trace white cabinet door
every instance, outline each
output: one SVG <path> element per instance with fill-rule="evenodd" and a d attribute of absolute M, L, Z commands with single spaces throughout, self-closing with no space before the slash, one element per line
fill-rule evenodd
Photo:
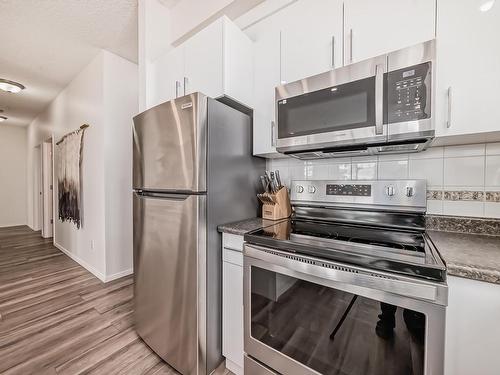
<path fill-rule="evenodd" d="M 448 277 L 447 281 L 449 290 L 446 324 L 445 363 L 445 375 L 467 375 L 471 374 L 494 375 L 499 374 L 500 364 L 500 357 L 498 353 L 498 338 L 500 334 L 500 326 L 498 322 L 500 311 L 500 285 L 456 277 Z"/>
<path fill-rule="evenodd" d="M 345 65 L 413 45 L 435 38 L 435 16 L 436 0 L 383 0 L 379 1 L 367 0 L 345 0 L 344 51 L 344 61 Z"/>
<path fill-rule="evenodd" d="M 185 94 L 199 91 L 211 97 L 220 97 L 223 93 L 223 19 L 221 18 L 210 25 L 189 39 L 183 44 L 185 52 L 185 74 L 183 79 L 185 87 Z"/>
<path fill-rule="evenodd" d="M 243 267 L 239 265 L 224 261 L 223 266 L 223 332 L 222 351 L 227 360 L 231 361 L 239 367 L 243 369 L 243 358 L 244 354 L 243 341 L 243 277 Z M 223 251 L 230 251 L 236 253 L 235 251 L 223 249 Z M 243 256 L 238 251 L 238 255 Z"/>
<path fill-rule="evenodd" d="M 481 2 L 475 0 L 438 0 L 437 56 L 436 120 L 436 136 L 449 136 L 494 131 L 499 131 L 498 108 L 500 101 L 500 44 L 497 39 L 500 34 L 500 4 L 495 4 L 488 12 L 482 12 L 478 9 Z M 449 88 L 451 93 L 450 103 L 447 96 Z"/>
<path fill-rule="evenodd" d="M 286 82 L 290 82 L 321 73 L 342 65 L 342 46 L 343 0 L 315 0 L 313 6 L 309 0 L 300 0 L 282 10 L 281 19 L 285 20 L 281 33 L 281 79 Z"/>
<path fill-rule="evenodd" d="M 182 81 L 184 76 L 184 52 L 183 48 L 175 48 L 161 56 L 155 61 L 151 63 L 150 73 L 148 73 L 148 89 L 146 98 L 147 102 L 147 109 L 156 105 L 170 100 L 183 95 Z"/>
<path fill-rule="evenodd" d="M 253 99 L 254 107 L 253 130 L 253 149 L 254 155 L 268 156 L 277 155 L 274 142 L 275 134 L 275 101 L 275 87 L 280 84 L 280 32 L 279 25 L 275 17 L 271 16 L 247 29 L 246 32 L 254 42 L 254 92 Z"/>

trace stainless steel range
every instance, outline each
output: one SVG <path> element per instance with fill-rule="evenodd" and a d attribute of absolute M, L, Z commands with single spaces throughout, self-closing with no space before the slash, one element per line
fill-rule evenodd
<path fill-rule="evenodd" d="M 292 218 L 245 235 L 244 268 L 245 374 L 378 374 L 382 375 L 419 374 L 434 375 L 443 374 L 444 363 L 445 315 L 447 300 L 446 267 L 434 245 L 425 232 L 426 184 L 424 180 L 380 181 L 293 181 L 291 195 L 294 212 Z"/>

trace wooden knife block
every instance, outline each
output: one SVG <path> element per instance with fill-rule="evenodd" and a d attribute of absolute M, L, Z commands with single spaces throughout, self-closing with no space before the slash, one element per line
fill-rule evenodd
<path fill-rule="evenodd" d="M 274 194 L 264 194 L 267 196 L 274 202 L 272 203 L 261 200 L 263 204 L 262 209 L 262 218 L 270 220 L 277 220 L 287 218 L 291 215 L 291 207 L 289 195 L 287 187 L 282 187 L 279 191 Z"/>

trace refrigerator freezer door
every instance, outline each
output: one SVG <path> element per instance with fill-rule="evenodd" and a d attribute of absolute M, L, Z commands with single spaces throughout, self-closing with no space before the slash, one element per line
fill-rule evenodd
<path fill-rule="evenodd" d="M 149 196 L 134 194 L 134 252 L 135 304 L 136 330 L 146 343 L 169 364 L 183 374 L 203 374 L 206 370 L 205 358 L 199 355 L 198 345 L 205 343 L 205 298 L 204 294 L 205 266 L 206 230 L 205 225 L 206 195 L 158 194 L 153 193 Z"/>
<path fill-rule="evenodd" d="M 194 93 L 156 106 L 134 117 L 133 136 L 133 188 L 137 189 L 159 191 L 188 191 L 202 192 L 206 191 L 206 151 L 207 129 L 207 97 L 199 93 Z"/>

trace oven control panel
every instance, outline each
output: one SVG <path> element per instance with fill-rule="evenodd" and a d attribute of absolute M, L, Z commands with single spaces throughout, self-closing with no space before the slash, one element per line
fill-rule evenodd
<path fill-rule="evenodd" d="M 371 184 L 326 184 L 326 195 L 347 196 L 371 196 Z"/>
<path fill-rule="evenodd" d="M 426 208 L 426 180 L 382 180 L 361 182 L 359 181 L 339 181 L 317 180 L 309 180 L 307 181 L 292 181 L 291 192 L 291 199 L 293 204 L 303 204 L 326 205 L 331 204 L 340 205 L 342 204 L 360 206 L 364 205 L 377 206 L 400 206 L 401 209 L 417 209 L 424 212 Z"/>
<path fill-rule="evenodd" d="M 389 72 L 385 74 L 384 96 L 387 110 L 384 123 L 394 123 L 426 119 L 431 117 L 430 95 L 431 83 L 431 62 L 424 63 Z"/>

